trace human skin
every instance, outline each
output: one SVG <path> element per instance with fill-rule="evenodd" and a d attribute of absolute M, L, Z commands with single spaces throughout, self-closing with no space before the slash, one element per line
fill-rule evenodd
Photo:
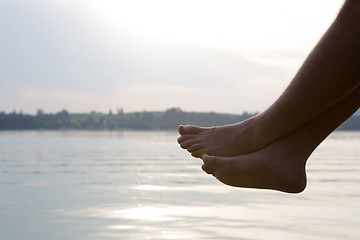
<path fill-rule="evenodd" d="M 243 122 L 225 126 L 206 128 L 194 126 L 179 126 L 180 136 L 178 140 L 181 147 L 188 150 L 195 157 L 201 157 L 204 153 L 219 156 L 235 156 L 260 150 L 279 139 L 295 131 L 299 128 L 310 123 L 317 117 L 350 95 L 360 84 L 360 0 L 347 0 L 333 23 L 309 55 L 300 69 L 283 93 L 265 112 Z"/>
<path fill-rule="evenodd" d="M 257 127 L 252 130 L 255 140 L 261 139 L 261 136 L 267 139 L 271 139 L 271 136 L 283 136 L 312 120 L 312 119 L 340 101 L 360 85 L 360 1 L 356 0 L 350 0 L 345 2 L 337 17 L 334 22 L 310 54 L 290 84 L 281 96 L 271 105 L 269 109 L 258 116 L 253 125 Z"/>
<path fill-rule="evenodd" d="M 345 98 L 309 122 L 290 134 L 276 141 L 264 148 L 256 152 L 232 157 L 224 157 L 204 155 L 202 159 L 204 163 L 202 167 L 205 172 L 214 176 L 220 181 L 228 185 L 239 187 L 270 189 L 291 193 L 298 193 L 303 191 L 306 186 L 306 176 L 305 165 L 310 155 L 323 140 L 341 124 L 360 108 L 360 86 Z"/>

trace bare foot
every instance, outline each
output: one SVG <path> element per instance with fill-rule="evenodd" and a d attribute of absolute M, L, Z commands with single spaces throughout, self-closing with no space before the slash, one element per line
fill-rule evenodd
<path fill-rule="evenodd" d="M 298 193 L 303 191 L 306 186 L 306 181 L 305 164 L 307 159 L 311 152 L 303 152 L 299 150 L 300 148 L 295 145 L 289 146 L 287 138 L 279 140 L 257 152 L 233 157 L 219 157 L 204 155 L 203 160 L 204 163 L 202 167 L 205 172 L 214 176 L 223 183 L 231 186 L 251 188 L 270 189 L 277 190 L 289 193 Z"/>
<path fill-rule="evenodd" d="M 270 189 L 291 193 L 298 193 L 304 190 L 306 186 L 306 180 L 305 165 L 307 160 L 311 154 L 322 141 L 334 130 L 359 109 L 360 103 L 360 86 L 345 98 L 306 124 L 286 136 L 279 139 L 258 151 L 233 157 L 218 157 L 206 155 L 202 157 L 204 164 L 202 168 L 206 173 L 214 175 L 218 180 L 228 185 L 239 187 Z"/>
<path fill-rule="evenodd" d="M 252 130 L 254 118 L 249 119 L 239 123 L 217 127 L 180 126 L 179 129 L 180 137 L 178 138 L 178 142 L 182 148 L 190 152 L 192 156 L 200 158 L 204 154 L 229 157 L 232 156 L 237 156 L 246 153 L 252 152 L 266 146 L 265 139 L 261 141 L 258 138 L 255 145 L 253 142 Z"/>

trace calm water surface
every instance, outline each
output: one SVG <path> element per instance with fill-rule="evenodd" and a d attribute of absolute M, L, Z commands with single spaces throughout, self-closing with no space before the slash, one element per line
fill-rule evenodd
<path fill-rule="evenodd" d="M 319 240 L 360 239 L 360 132 L 337 132 L 330 136 L 316 151 L 311 157 L 307 167 L 309 181 L 307 189 L 301 194 L 293 195 L 267 190 L 254 190 L 234 188 L 222 184 L 212 177 L 202 172 L 200 160 L 191 158 L 189 154 L 179 148 L 176 142 L 177 132 L 158 132 L 124 131 L 115 132 L 73 131 L 58 132 L 46 131 L 0 132 L 0 225 L 1 239 L 7 240 L 30 239 L 38 240 L 61 239 L 238 239 L 255 239 L 314 239 Z"/>

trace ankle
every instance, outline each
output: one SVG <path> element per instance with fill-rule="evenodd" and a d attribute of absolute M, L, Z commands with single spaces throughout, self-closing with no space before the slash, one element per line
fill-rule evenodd
<path fill-rule="evenodd" d="M 251 147 L 253 151 L 256 151 L 261 149 L 268 145 L 274 140 L 270 135 L 263 123 L 263 118 L 262 114 L 259 114 L 247 120 L 248 142 L 249 146 Z"/>

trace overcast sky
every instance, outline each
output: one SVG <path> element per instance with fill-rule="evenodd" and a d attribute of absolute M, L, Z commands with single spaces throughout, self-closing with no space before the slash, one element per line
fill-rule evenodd
<path fill-rule="evenodd" d="M 284 89 L 313 47 L 334 19 L 343 1 L 339 0 L 200 0 L 164 0 L 160 1 L 142 0 L 0 0 L 0 111 L 10 112 L 14 110 L 34 114 L 39 107 L 46 112 L 55 112 L 66 109 L 72 112 L 107 111 L 122 107 L 125 112 L 163 110 L 173 107 L 179 107 L 186 111 L 234 113 L 261 111 L 270 105 Z"/>

